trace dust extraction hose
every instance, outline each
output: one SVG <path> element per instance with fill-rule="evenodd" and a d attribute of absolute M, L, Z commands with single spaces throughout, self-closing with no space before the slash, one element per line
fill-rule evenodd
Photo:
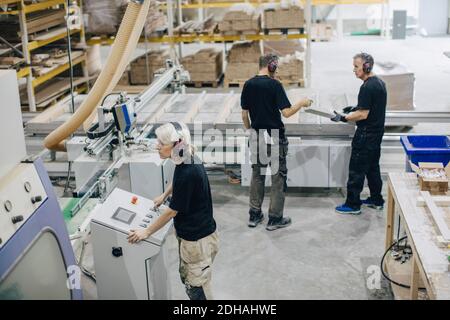
<path fill-rule="evenodd" d="M 122 75 L 137 44 L 145 22 L 151 0 L 144 0 L 142 4 L 130 1 L 128 5 L 121 24 L 107 60 L 102 70 L 93 87 L 86 98 L 81 105 L 71 117 L 63 124 L 50 133 L 44 140 L 44 145 L 47 149 L 55 151 L 66 151 L 65 140 L 83 124 L 85 131 L 95 119 L 96 113 L 94 112 L 104 96 L 112 91 L 117 84 Z"/>

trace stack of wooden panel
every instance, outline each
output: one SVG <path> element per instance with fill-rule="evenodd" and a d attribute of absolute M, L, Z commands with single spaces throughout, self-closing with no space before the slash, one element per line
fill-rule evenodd
<path fill-rule="evenodd" d="M 145 54 L 142 55 L 133 60 L 130 64 L 130 75 L 129 73 L 130 84 L 135 85 L 144 85 L 148 84 L 152 82 L 154 78 L 154 73 L 160 69 L 165 67 L 165 63 L 168 58 L 169 60 L 169 52 L 165 50 L 149 51 L 147 60 Z"/>
<path fill-rule="evenodd" d="M 86 33 L 97 35 L 115 35 L 117 32 L 126 9 L 128 2 L 127 0 L 83 0 L 83 10 L 86 16 L 85 23 Z M 146 20 L 145 28 L 144 28 L 147 35 L 164 32 L 167 28 L 167 17 L 158 7 L 157 1 L 151 1 L 148 14 Z"/>
<path fill-rule="evenodd" d="M 185 69 L 189 71 L 191 82 L 195 84 L 196 86 L 200 86 L 205 83 L 211 84 L 213 87 L 217 87 L 218 84 L 222 75 L 222 64 L 223 57 L 221 51 L 217 51 L 214 49 L 209 48 L 200 50 L 194 54 L 185 57 L 181 59 L 181 63 Z"/>
<path fill-rule="evenodd" d="M 227 67 L 226 67 L 224 83 L 226 87 L 232 84 L 239 84 L 239 85 L 257 74 L 259 69 L 259 58 L 261 55 L 261 51 L 259 42 L 249 42 L 235 43 L 229 52 L 227 59 Z"/>
<path fill-rule="evenodd" d="M 312 41 L 330 41 L 333 36 L 333 28 L 331 24 L 323 23 L 314 23 L 316 24 L 311 24 L 311 30 L 310 32 Z"/>
<path fill-rule="evenodd" d="M 247 4 L 236 4 L 230 7 L 226 13 L 222 21 L 219 22 L 219 30 L 224 34 L 258 34 L 261 29 L 261 15 L 251 4 Z"/>
<path fill-rule="evenodd" d="M 290 84 L 296 84 L 300 86 L 304 86 L 304 49 L 299 41 L 286 40 L 284 41 L 264 41 L 264 54 L 273 53 L 280 57 L 278 70 L 276 76 L 280 81 L 287 85 Z"/>
<path fill-rule="evenodd" d="M 183 34 L 190 34 L 194 33 L 199 34 L 205 34 L 210 35 L 214 33 L 217 27 L 217 23 L 213 21 L 213 15 L 209 15 L 206 19 L 202 21 L 198 21 L 190 20 L 183 23 L 179 26 L 174 29 L 174 33 L 182 35 Z"/>
<path fill-rule="evenodd" d="M 266 4 L 264 7 L 264 15 L 265 29 L 298 29 L 304 27 L 304 10 L 299 1 L 297 0 L 290 0 L 288 1 L 284 0 L 280 3 L 276 3 Z"/>
<path fill-rule="evenodd" d="M 304 86 L 304 63 L 303 65 L 304 58 L 302 53 L 296 52 L 297 53 L 287 55 L 280 58 L 279 65 L 277 70 L 276 77 L 278 79 L 286 85 L 291 84 L 295 84 L 299 86 Z"/>
<path fill-rule="evenodd" d="M 387 109 L 392 110 L 410 110 L 414 109 L 414 86 L 415 78 L 414 73 L 410 71 L 403 65 L 392 62 L 386 62 L 382 63 L 376 63 L 373 70 L 375 74 L 385 82 L 387 93 Z"/>

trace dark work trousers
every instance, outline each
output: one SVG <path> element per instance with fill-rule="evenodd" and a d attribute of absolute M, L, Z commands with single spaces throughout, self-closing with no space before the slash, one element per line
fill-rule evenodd
<path fill-rule="evenodd" d="M 379 132 L 375 133 L 367 132 L 366 128 L 358 128 L 356 131 L 352 141 L 352 149 L 349 167 L 349 176 L 347 184 L 347 196 L 346 205 L 354 209 L 359 209 L 361 205 L 360 194 L 363 189 L 365 178 L 367 177 L 370 194 L 370 198 L 375 205 L 383 205 L 384 201 L 381 194 L 382 188 L 382 182 L 379 163 L 382 138 L 384 132 Z"/>
<path fill-rule="evenodd" d="M 264 197 L 264 191 L 266 175 L 264 173 L 269 163 L 271 166 L 271 183 L 272 181 L 271 189 L 269 211 L 269 219 L 278 219 L 282 218 L 284 209 L 285 195 L 287 188 L 286 179 L 287 181 L 287 169 L 286 160 L 288 149 L 288 140 L 285 138 L 272 145 L 269 144 L 262 147 L 258 146 L 257 151 L 257 161 L 252 161 L 252 177 L 250 185 L 250 211 L 255 213 L 260 212 Z M 273 159 L 278 153 L 278 164 L 275 165 L 272 163 Z M 278 167 L 276 172 L 272 171 Z M 268 164 L 267 159 L 271 160 Z M 277 150 L 273 150 L 273 148 L 277 148 Z"/>

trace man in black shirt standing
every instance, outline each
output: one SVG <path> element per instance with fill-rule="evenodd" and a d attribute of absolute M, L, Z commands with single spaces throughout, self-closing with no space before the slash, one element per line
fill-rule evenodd
<path fill-rule="evenodd" d="M 170 158 L 176 165 L 172 183 L 162 195 L 153 200 L 156 206 L 160 206 L 170 194 L 172 196 L 169 206 L 158 218 L 154 223 L 149 225 L 146 229 L 136 230 L 131 230 L 128 238 L 130 243 L 135 243 L 147 238 L 157 231 L 173 218 L 177 237 L 179 244 L 179 270 L 181 279 L 186 288 L 186 292 L 191 300 L 203 300 L 212 298 L 210 288 L 212 264 L 218 251 L 218 238 L 216 230 L 216 223 L 213 217 L 213 210 L 210 184 L 204 167 L 200 159 L 194 155 L 189 129 L 183 124 L 172 122 L 157 128 L 155 132 L 158 139 L 158 152 L 162 159 Z"/>
<path fill-rule="evenodd" d="M 338 213 L 349 214 L 361 214 L 361 205 L 365 205 L 383 211 L 384 201 L 381 194 L 382 188 L 382 183 L 379 164 L 382 138 L 384 133 L 385 115 L 386 109 L 387 95 L 385 83 L 372 72 L 374 61 L 373 57 L 366 53 L 361 53 L 354 56 L 353 60 L 355 76 L 363 81 L 358 96 L 358 105 L 355 107 L 348 107 L 343 110 L 347 115 L 335 114 L 337 115 L 330 120 L 343 122 L 352 121 L 356 122 L 357 128 L 352 141 L 352 150 L 349 168 L 349 176 L 347 184 L 347 198 L 345 203 L 335 208 Z M 367 177 L 370 193 L 370 197 L 364 200 L 360 200 L 360 194 L 363 188 L 365 177 Z"/>
<path fill-rule="evenodd" d="M 283 216 L 287 173 L 286 158 L 288 150 L 288 142 L 281 116 L 288 117 L 292 116 L 302 108 L 310 106 L 313 101 L 305 98 L 301 100 L 292 106 L 281 83 L 274 78 L 278 65 L 278 57 L 272 53 L 260 57 L 259 64 L 260 69 L 258 75 L 248 80 L 244 85 L 241 96 L 242 117 L 245 129 L 254 129 L 249 140 L 250 149 L 255 151 L 256 161 L 252 161 L 252 177 L 250 187 L 250 194 L 249 227 L 256 227 L 264 218 L 261 208 L 264 196 L 265 175 L 263 171 L 270 164 L 272 172 L 272 181 L 268 223 L 265 229 L 270 231 L 285 227 L 291 224 L 291 219 Z M 267 140 L 271 140 L 272 144 L 261 143 L 264 133 Z"/>

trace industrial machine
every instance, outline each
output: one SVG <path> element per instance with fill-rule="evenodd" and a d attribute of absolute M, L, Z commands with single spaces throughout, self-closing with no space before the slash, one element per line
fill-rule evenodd
<path fill-rule="evenodd" d="M 97 289 L 99 299 L 170 299 L 170 286 L 168 280 L 166 264 L 166 248 L 164 242 L 173 222 L 168 223 L 160 230 L 147 239 L 136 244 L 129 244 L 126 237 L 131 229 L 140 229 L 145 228 L 155 220 L 160 214 L 160 209 L 154 209 L 154 203 L 150 200 L 116 187 L 105 201 L 95 208 L 91 217 L 91 228 Z"/>
<path fill-rule="evenodd" d="M 9 139 L 0 139 L 0 149 L 9 151 L 1 154 L 0 161 L 0 299 L 82 299 L 82 293 L 80 279 L 74 254 L 70 242 L 69 237 L 58 202 L 48 175 L 40 159 L 26 159 L 25 142 L 23 131 L 16 71 L 0 71 L 0 94 L 3 100 L 2 108 L 5 116 L 0 118 L 0 126 L 3 136 Z"/>

